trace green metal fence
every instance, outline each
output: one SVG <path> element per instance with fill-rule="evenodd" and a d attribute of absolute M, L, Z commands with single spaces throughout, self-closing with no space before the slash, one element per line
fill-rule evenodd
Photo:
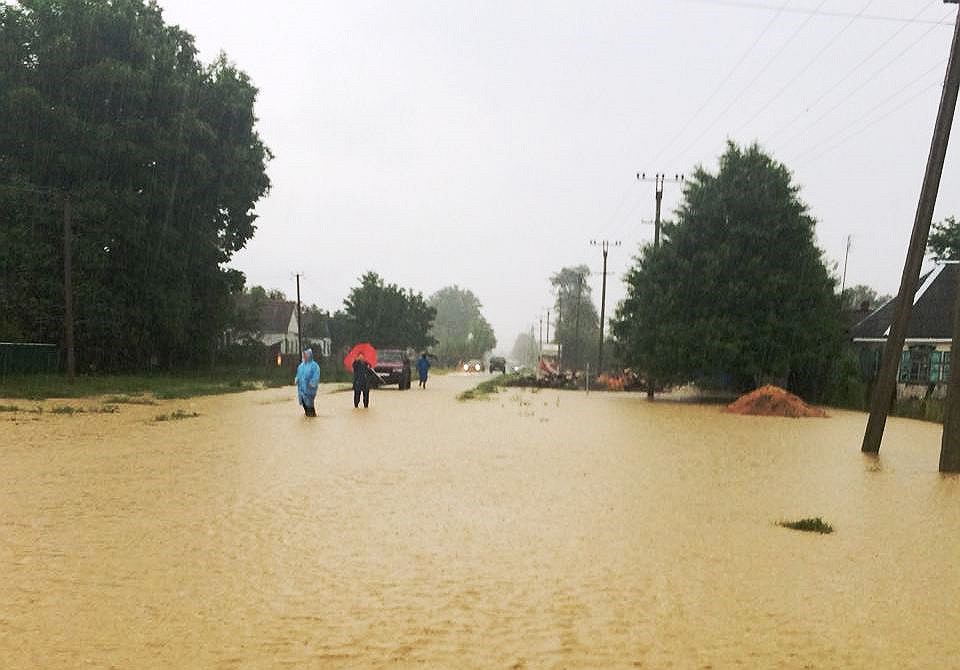
<path fill-rule="evenodd" d="M 59 370 L 59 353 L 57 345 L 37 343 L 10 343 L 0 342 L 0 376 L 11 374 L 55 373 Z"/>

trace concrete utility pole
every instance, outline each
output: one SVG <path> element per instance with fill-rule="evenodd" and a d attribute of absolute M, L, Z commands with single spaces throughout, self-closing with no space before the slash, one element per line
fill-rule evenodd
<path fill-rule="evenodd" d="M 607 272 L 607 264 L 608 252 L 611 242 L 607 240 L 597 241 L 592 239 L 591 246 L 600 246 L 602 251 L 603 265 L 601 305 L 599 331 L 598 361 L 597 374 L 602 374 L 603 368 L 604 323 L 605 319 L 605 303 Z M 612 243 L 615 247 L 621 245 L 620 241 L 615 241 Z"/>
<path fill-rule="evenodd" d="M 298 354 L 302 357 L 303 352 L 302 329 L 302 317 L 300 291 L 300 278 L 303 273 L 296 273 L 297 307 L 298 346 Z"/>
<path fill-rule="evenodd" d="M 64 267 L 64 332 L 67 381 L 71 383 L 75 380 L 76 372 L 74 330 L 74 317 L 72 267 L 72 208 L 69 195 L 65 194 L 63 202 L 63 251 L 64 257 L 63 261 Z"/>
<path fill-rule="evenodd" d="M 662 173 L 656 173 L 653 178 L 647 178 L 645 173 L 637 173 L 637 179 L 640 181 L 653 181 L 655 184 L 655 218 L 654 223 L 655 227 L 654 246 L 655 248 L 659 247 L 661 220 L 661 207 L 664 183 L 682 183 L 684 180 L 684 175 L 676 174 L 671 179 Z"/>
<path fill-rule="evenodd" d="M 879 452 L 889 408 L 895 394 L 898 369 L 911 312 L 941 179 L 960 86 L 960 17 L 958 15 L 944 85 L 910 241 L 904 266 L 895 309 L 871 401 L 871 410 L 862 445 L 862 451 L 869 454 Z M 952 365 L 943 440 L 944 445 L 955 439 L 952 428 L 958 425 L 960 408 L 951 407 L 951 396 L 956 406 L 954 387 L 955 367 Z M 941 453 L 941 470 L 945 467 Z M 959 0 L 948 0 L 954 4 Z"/>
<path fill-rule="evenodd" d="M 954 360 L 953 345 L 951 343 L 951 362 L 939 464 L 939 472 L 960 472 L 960 396 L 960 361 Z M 940 111 L 946 115 L 945 108 L 949 106 L 950 123 L 946 123 L 943 142 L 945 152 L 960 87 L 960 13 L 958 13 Z M 960 342 L 960 291 L 955 298 L 952 342 Z M 938 115 L 938 130 L 940 127 L 940 120 Z M 951 0 L 955 5 L 958 0 Z"/>

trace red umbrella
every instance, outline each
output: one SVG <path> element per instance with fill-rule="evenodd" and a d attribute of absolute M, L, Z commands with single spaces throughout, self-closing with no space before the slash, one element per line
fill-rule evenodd
<path fill-rule="evenodd" d="M 362 354 L 368 364 L 372 367 L 376 365 L 377 359 L 377 351 L 370 343 L 359 343 L 352 348 L 343 361 L 345 366 L 348 371 L 352 371 L 353 364 L 357 357 Z"/>

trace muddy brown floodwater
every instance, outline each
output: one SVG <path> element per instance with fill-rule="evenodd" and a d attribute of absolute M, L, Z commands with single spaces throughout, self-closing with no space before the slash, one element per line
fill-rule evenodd
<path fill-rule="evenodd" d="M 488 401 L 457 402 L 454 395 L 478 381 L 464 376 L 433 377 L 428 391 L 375 391 L 370 411 L 353 411 L 348 393 L 322 395 L 313 422 L 301 417 L 291 388 L 165 403 L 158 406 L 121 405 L 117 414 L 0 413 L 0 666 L 7 668 L 841 668 L 960 668 L 960 479 L 937 474 L 939 427 L 893 418 L 879 459 L 861 456 L 859 446 L 866 415 L 833 411 L 828 419 L 762 418 L 725 414 L 718 407 L 645 400 L 631 395 L 507 391 Z M 833 535 L 811 535 L 778 527 L 776 521 L 820 515 L 837 529 Z M 200 416 L 158 423 L 152 417 L 180 409 Z"/>

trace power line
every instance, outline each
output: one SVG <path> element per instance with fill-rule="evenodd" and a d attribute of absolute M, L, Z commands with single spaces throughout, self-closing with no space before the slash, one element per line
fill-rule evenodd
<path fill-rule="evenodd" d="M 822 57 L 871 5 L 873 4 L 874 0 L 868 0 L 858 14 L 852 16 L 848 22 L 823 46 L 816 53 L 797 73 L 792 79 L 788 80 L 774 96 L 764 105 L 746 122 L 739 128 L 735 134 L 737 136 L 777 100 L 802 76 L 808 71 L 810 67 Z"/>
<path fill-rule="evenodd" d="M 858 135 L 863 130 L 886 118 L 931 89 L 942 83 L 943 79 L 940 75 L 935 81 L 924 87 L 918 92 L 908 98 L 903 104 L 899 105 L 889 112 L 868 123 L 864 123 L 865 117 L 859 117 L 849 123 L 839 130 L 818 143 L 805 149 L 793 159 L 800 160 L 810 155 L 818 153 L 820 149 L 829 145 L 839 138 L 843 138 L 850 129 L 858 129 L 847 138 L 842 139 L 837 145 L 844 143 L 849 139 Z M 932 72 L 942 70 L 947 62 L 940 61 L 920 75 L 903 86 L 877 104 L 871 106 L 871 111 L 865 116 L 871 116 L 890 102 L 897 98 L 915 84 L 923 80 Z"/>
<path fill-rule="evenodd" d="M 768 142 L 785 130 L 791 127 L 832 92 L 844 83 L 885 48 L 890 43 L 908 28 L 910 24 L 905 24 L 898 29 L 861 60 L 850 70 L 812 102 L 803 109 L 788 122 L 780 126 L 766 137 Z M 937 3 L 938 0 L 932 0 L 915 14 L 915 18 Z"/>
<path fill-rule="evenodd" d="M 653 158 L 650 162 L 655 163 L 684 135 L 707 106 L 726 85 L 743 64 L 769 30 L 788 4 L 790 0 L 784 0 L 778 12 L 774 15 L 732 68 L 713 90 L 707 98 L 697 109 L 687 122 Z"/>
<path fill-rule="evenodd" d="M 884 21 L 911 24 L 931 24 L 952 27 L 953 23 L 940 20 L 896 17 L 897 16 L 863 14 L 830 10 L 810 9 L 799 7 L 792 7 L 782 10 L 790 13 L 805 14 L 816 16 L 843 18 L 853 17 L 858 20 Z M 712 5 L 766 10 L 767 11 L 780 11 L 777 7 L 757 2 L 751 2 L 744 0 L 685 0 L 689 2 L 695 2 Z"/>
<path fill-rule="evenodd" d="M 864 80 L 855 88 L 834 105 L 824 112 L 812 123 L 802 130 L 796 133 L 787 139 L 784 144 L 789 144 L 797 138 L 802 136 L 809 130 L 833 112 L 842 106 L 854 95 L 860 91 L 891 66 L 898 62 L 904 55 L 915 47 L 926 38 L 926 37 L 933 29 L 932 27 L 925 32 L 916 40 L 908 45 Z"/>
<path fill-rule="evenodd" d="M 816 160 L 825 155 L 833 151 L 864 132 L 893 115 L 917 100 L 932 89 L 942 86 L 943 82 L 942 78 L 938 78 L 937 80 L 915 94 L 882 116 L 868 123 L 862 125 L 856 130 L 848 136 L 841 139 L 831 146 L 829 146 L 812 156 L 810 160 Z M 794 160 L 798 160 L 805 155 L 802 155 Z"/>
<path fill-rule="evenodd" d="M 754 76 L 730 101 L 719 114 L 715 116 L 712 122 L 705 128 L 701 132 L 680 154 L 682 156 L 695 147 L 700 140 L 729 112 L 732 107 L 742 100 L 742 96 L 746 93 L 778 58 L 808 24 L 811 17 L 808 17 L 790 36 L 779 48 L 772 58 L 768 58 L 761 68 Z M 824 4 L 826 0 L 821 0 L 820 7 Z"/>

